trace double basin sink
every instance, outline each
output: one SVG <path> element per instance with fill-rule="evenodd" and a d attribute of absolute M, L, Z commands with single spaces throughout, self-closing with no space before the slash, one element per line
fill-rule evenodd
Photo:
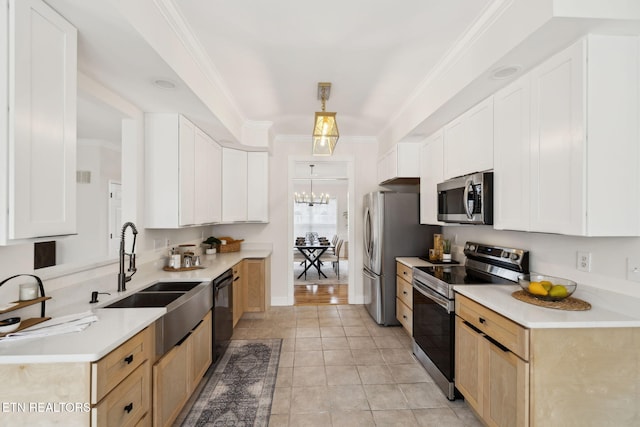
<path fill-rule="evenodd" d="M 104 307 L 105 308 L 136 308 L 165 307 L 168 311 L 155 323 L 156 337 L 156 355 L 161 356 L 174 346 L 182 341 L 213 307 L 213 298 L 212 281 L 164 281 L 156 282 L 140 291 Z"/>

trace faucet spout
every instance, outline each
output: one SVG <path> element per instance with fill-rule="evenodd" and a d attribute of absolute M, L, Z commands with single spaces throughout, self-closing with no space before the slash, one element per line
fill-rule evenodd
<path fill-rule="evenodd" d="M 135 264 L 135 245 L 138 232 L 136 226 L 131 222 L 126 222 L 122 228 L 120 245 L 119 258 L 118 292 L 122 292 L 126 290 L 126 282 L 130 281 L 132 276 L 134 275 L 137 270 Z M 132 253 L 126 254 L 125 249 L 125 233 L 127 228 L 131 228 L 133 235 L 133 242 L 131 252 Z M 124 259 L 125 255 L 129 255 L 129 267 L 127 271 L 131 272 L 131 274 L 127 276 L 124 268 Z"/>

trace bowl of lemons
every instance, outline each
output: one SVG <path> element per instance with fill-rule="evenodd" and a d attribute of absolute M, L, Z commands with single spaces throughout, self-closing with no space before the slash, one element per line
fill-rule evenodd
<path fill-rule="evenodd" d="M 536 274 L 528 274 L 526 275 L 521 275 L 517 278 L 519 284 L 525 292 L 539 299 L 547 301 L 559 301 L 564 299 L 573 294 L 577 287 L 577 283 L 571 280 L 549 276 Z"/>

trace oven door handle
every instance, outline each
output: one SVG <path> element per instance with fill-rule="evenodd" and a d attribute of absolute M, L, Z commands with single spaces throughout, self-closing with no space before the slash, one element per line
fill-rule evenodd
<path fill-rule="evenodd" d="M 443 308 L 449 313 L 453 313 L 455 311 L 455 307 L 454 303 L 436 292 L 432 290 L 417 280 L 413 280 L 413 288 L 427 298 L 433 301 L 438 305 Z"/>

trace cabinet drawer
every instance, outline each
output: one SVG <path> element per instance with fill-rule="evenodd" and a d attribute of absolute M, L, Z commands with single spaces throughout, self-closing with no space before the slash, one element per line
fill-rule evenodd
<path fill-rule="evenodd" d="M 411 283 L 413 275 L 412 274 L 412 268 L 407 266 L 403 263 L 397 262 L 397 276 L 401 277 L 408 282 Z"/>
<path fill-rule="evenodd" d="M 237 277 L 240 277 L 241 273 L 241 270 L 242 262 L 239 262 L 232 267 L 232 271 L 234 279 Z"/>
<path fill-rule="evenodd" d="M 514 322 L 475 302 L 457 293 L 455 302 L 456 308 L 456 314 L 479 330 L 510 350 L 526 361 L 529 361 L 529 330 Z"/>
<path fill-rule="evenodd" d="M 413 306 L 412 296 L 413 294 L 413 289 L 411 283 L 404 280 L 401 277 L 397 276 L 396 281 L 396 294 L 399 299 L 408 307 L 412 310 Z"/>
<path fill-rule="evenodd" d="M 110 353 L 98 361 L 91 364 L 92 376 L 91 389 L 91 403 L 94 404 L 100 401 L 103 397 L 146 360 L 150 358 L 153 353 L 153 339 L 150 328 L 146 328 Z"/>
<path fill-rule="evenodd" d="M 396 316 L 398 320 L 408 332 L 411 337 L 412 335 L 412 327 L 413 319 L 412 310 L 403 303 L 400 299 L 396 298 Z"/>
<path fill-rule="evenodd" d="M 92 410 L 92 426 L 104 427 L 109 426 L 119 427 L 134 426 L 142 419 L 149 410 L 150 398 L 150 375 L 149 362 L 147 360 L 117 386 L 97 405 Z"/>

